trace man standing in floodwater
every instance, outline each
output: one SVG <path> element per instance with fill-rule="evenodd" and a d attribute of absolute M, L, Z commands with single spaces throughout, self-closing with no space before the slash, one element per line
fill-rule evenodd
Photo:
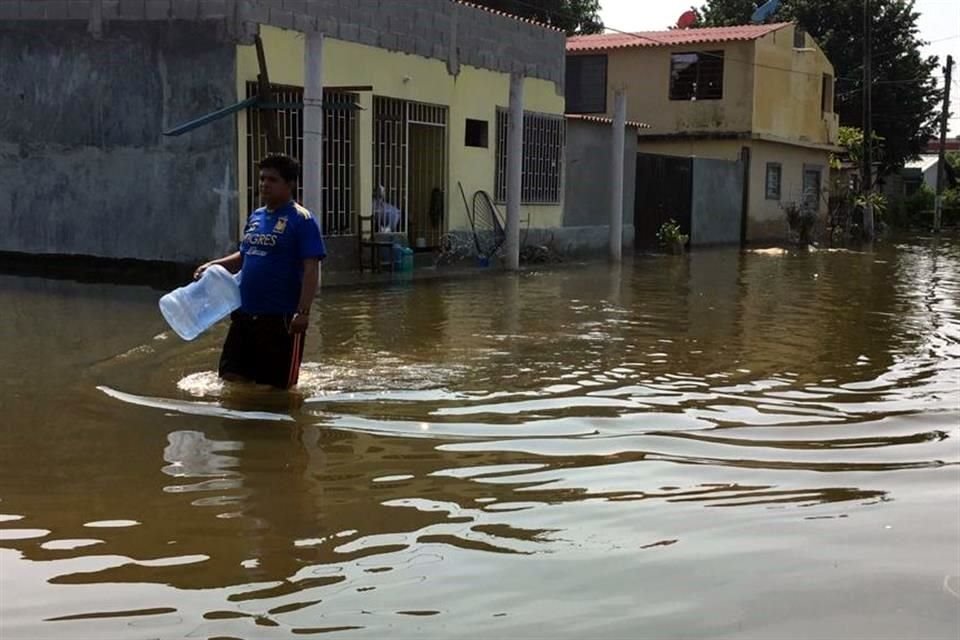
<path fill-rule="evenodd" d="M 219 376 L 225 380 L 252 382 L 287 389 L 297 384 L 311 308 L 318 284 L 319 263 L 327 254 L 319 225 L 312 213 L 294 200 L 300 169 L 297 160 L 285 155 L 271 154 L 259 163 L 259 192 L 264 205 L 249 216 L 238 251 L 200 266 L 193 275 L 197 280 L 210 265 L 220 265 L 233 273 L 240 272 L 241 307 L 231 315 L 231 323 L 219 363 Z"/>

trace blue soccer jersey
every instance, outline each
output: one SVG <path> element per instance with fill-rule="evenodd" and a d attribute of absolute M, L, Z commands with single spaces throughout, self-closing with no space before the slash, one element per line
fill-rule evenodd
<path fill-rule="evenodd" d="M 243 256 L 240 286 L 242 304 L 241 310 L 250 314 L 291 314 L 297 311 L 303 279 L 303 260 L 310 258 L 322 259 L 327 255 L 319 224 L 310 211 L 295 202 L 291 202 L 270 212 L 264 207 L 256 210 L 249 217 L 240 246 L 240 251 Z"/>

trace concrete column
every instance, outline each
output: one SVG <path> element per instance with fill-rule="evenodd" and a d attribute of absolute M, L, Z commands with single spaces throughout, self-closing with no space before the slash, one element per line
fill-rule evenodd
<path fill-rule="evenodd" d="M 322 66 L 323 62 L 323 33 L 306 33 L 305 37 L 304 60 L 305 75 L 304 92 L 303 135 L 303 181 L 304 205 L 314 213 L 318 218 L 322 217 L 322 172 L 323 82 Z"/>
<path fill-rule="evenodd" d="M 304 58 L 305 77 L 304 82 L 303 147 L 302 169 L 303 191 L 303 205 L 313 213 L 322 227 L 323 217 L 322 187 L 323 169 L 323 47 L 324 35 L 318 32 L 305 33 Z"/>
<path fill-rule="evenodd" d="M 90 13 L 87 30 L 95 40 L 101 40 L 103 33 L 103 0 L 92 0 L 90 3 Z"/>
<path fill-rule="evenodd" d="M 623 231 L 623 216 L 624 164 L 626 117 L 626 97 L 623 89 L 617 89 L 615 95 L 612 137 L 611 174 L 611 195 L 609 229 L 609 251 L 611 262 L 618 263 L 622 260 Z"/>
<path fill-rule="evenodd" d="M 359 195 L 357 204 L 359 215 L 366 216 L 372 215 L 372 199 L 376 185 L 374 183 L 373 167 L 374 159 L 373 148 L 374 132 L 373 97 L 371 92 L 360 92 L 358 103 L 362 109 L 357 112 L 357 144 L 356 148 L 357 160 L 358 191 Z"/>
<path fill-rule="evenodd" d="M 507 145 L 507 216 L 505 249 L 506 253 L 506 265 L 509 270 L 519 270 L 519 250 L 520 238 L 519 229 L 522 186 L 523 122 L 523 92 L 524 78 L 522 74 L 512 73 L 510 82 L 509 111 Z"/>

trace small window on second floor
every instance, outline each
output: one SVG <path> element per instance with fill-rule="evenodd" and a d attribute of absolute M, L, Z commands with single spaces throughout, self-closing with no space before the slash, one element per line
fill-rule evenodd
<path fill-rule="evenodd" d="M 781 198 L 781 190 L 782 168 L 781 164 L 777 163 L 767 163 L 766 170 L 765 199 L 770 200 L 775 200 L 779 201 Z"/>
<path fill-rule="evenodd" d="M 806 32 L 804 28 L 797 24 L 794 31 L 794 42 L 793 47 L 797 49 L 801 49 L 806 48 Z"/>
<path fill-rule="evenodd" d="M 723 98 L 724 51 L 711 51 L 709 52 L 682 53 L 672 54 L 671 60 L 670 100 L 718 100 Z"/>
<path fill-rule="evenodd" d="M 828 74 L 823 74 L 822 79 L 822 114 L 834 113 L 834 77 Z"/>
<path fill-rule="evenodd" d="M 607 55 L 578 55 L 566 57 L 566 112 L 576 114 L 606 113 L 607 104 Z"/>

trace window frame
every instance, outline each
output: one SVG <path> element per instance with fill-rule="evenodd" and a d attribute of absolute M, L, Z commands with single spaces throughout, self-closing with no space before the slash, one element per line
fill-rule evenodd
<path fill-rule="evenodd" d="M 564 115 L 529 111 L 524 111 L 524 137 L 521 188 L 521 203 L 525 205 L 558 205 L 563 202 L 566 125 L 566 119 Z M 506 151 L 509 121 L 509 110 L 498 106 L 496 113 L 496 136 L 494 200 L 501 204 L 507 201 L 507 156 Z M 542 152 L 534 156 L 530 151 L 538 149 Z"/>
<path fill-rule="evenodd" d="M 670 65 L 668 95 L 669 101 L 680 101 L 689 102 L 705 100 L 711 101 L 724 99 L 725 72 L 726 68 L 725 50 L 712 50 L 714 51 L 670 52 Z M 703 84 L 700 79 L 705 59 L 719 59 L 719 89 L 715 92 L 708 92 L 702 89 Z M 694 64 L 696 68 L 696 74 L 694 80 L 690 83 L 693 89 L 680 95 L 677 75 Z M 683 69 L 677 70 L 678 58 L 685 57 L 696 57 L 696 60 Z"/>
<path fill-rule="evenodd" d="M 325 108 L 323 112 L 323 179 L 321 187 L 321 211 L 313 211 L 326 237 L 347 237 L 356 235 L 357 229 L 355 220 L 360 211 L 359 195 L 360 175 L 360 120 L 358 112 L 349 107 L 359 101 L 359 94 L 346 91 L 332 91 L 328 89 L 324 97 L 324 104 L 342 104 L 344 109 Z M 284 152 L 302 163 L 303 152 L 304 112 L 301 107 L 304 91 L 303 86 L 271 83 L 271 90 L 276 101 L 282 104 L 276 111 Z M 245 159 L 246 193 L 241 196 L 247 208 L 246 216 L 260 206 L 257 162 L 267 154 L 266 130 L 262 128 L 258 110 L 251 107 L 246 110 Z M 257 96 L 259 87 L 256 81 L 245 82 L 246 98 Z M 302 201 L 304 180 L 299 180 L 294 198 Z"/>
<path fill-rule="evenodd" d="M 814 205 L 812 211 L 819 211 L 821 204 L 821 200 L 823 193 L 824 167 L 823 165 L 804 163 L 801 175 L 801 207 L 805 210 L 810 210 L 807 203 L 811 200 L 808 196 L 806 185 L 806 179 L 809 174 L 816 174 L 816 189 L 815 193 L 809 195 L 813 196 L 812 200 Z"/>
<path fill-rule="evenodd" d="M 565 72 L 566 96 L 566 112 L 576 114 L 604 114 L 607 112 L 608 98 L 608 82 L 609 56 L 605 53 L 598 54 L 576 55 L 568 55 L 565 60 L 567 67 Z M 582 107 L 589 102 L 583 99 L 581 90 L 579 104 L 570 104 L 571 92 L 571 80 L 569 76 L 571 60 L 577 60 L 579 64 L 583 64 L 586 59 L 596 60 L 603 59 L 601 104 L 595 109 L 587 109 Z"/>
<path fill-rule="evenodd" d="M 807 49 L 806 40 L 807 30 L 798 24 L 794 27 L 793 48 L 796 49 Z"/>
<path fill-rule="evenodd" d="M 821 85 L 821 114 L 823 115 L 835 113 L 835 79 L 831 74 L 823 73 Z"/>
<path fill-rule="evenodd" d="M 778 201 L 782 201 L 782 186 L 783 170 L 782 163 L 778 162 L 766 162 L 764 187 L 765 193 L 765 200 Z M 775 195 L 771 195 L 771 189 L 770 178 L 772 171 L 776 171 L 777 179 Z"/>
<path fill-rule="evenodd" d="M 489 120 L 474 118 L 465 118 L 464 125 L 464 146 L 468 148 L 489 149 Z M 471 123 L 478 123 L 483 125 L 479 144 L 474 144 L 470 142 L 470 137 Z"/>

